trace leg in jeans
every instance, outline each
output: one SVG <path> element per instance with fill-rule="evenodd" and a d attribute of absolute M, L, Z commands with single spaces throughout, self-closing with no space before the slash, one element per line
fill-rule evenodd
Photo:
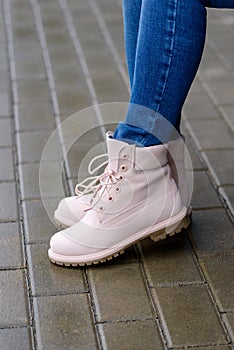
<path fill-rule="evenodd" d="M 115 139 L 129 139 L 141 146 L 148 146 L 168 141 L 170 134 L 170 130 L 160 132 L 160 116 L 162 116 L 178 129 L 180 124 L 181 110 L 200 63 L 204 45 L 206 29 L 206 6 L 213 7 L 223 7 L 234 8 L 233 0 L 220 1 L 216 0 L 209 1 L 201 0 L 170 0 L 144 0 L 134 8 L 132 0 L 125 0 L 123 4 L 124 14 L 126 52 L 130 79 L 132 89 L 130 100 L 130 105 L 125 122 L 118 125 L 114 135 Z M 147 107 L 151 110 L 137 111 L 131 103 Z M 139 14 L 140 4 L 142 9 Z"/>

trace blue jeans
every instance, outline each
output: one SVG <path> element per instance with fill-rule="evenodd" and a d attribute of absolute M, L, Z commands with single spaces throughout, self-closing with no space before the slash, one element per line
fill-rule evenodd
<path fill-rule="evenodd" d="M 149 146 L 167 142 L 170 138 L 174 127 L 179 131 L 182 107 L 197 71 L 203 51 L 206 33 L 206 7 L 234 8 L 234 0 L 123 0 L 124 27 L 126 55 L 131 88 L 130 102 L 125 121 L 118 124 L 117 128 L 114 133 L 114 138 L 123 140 L 127 140 L 140 146 Z"/>

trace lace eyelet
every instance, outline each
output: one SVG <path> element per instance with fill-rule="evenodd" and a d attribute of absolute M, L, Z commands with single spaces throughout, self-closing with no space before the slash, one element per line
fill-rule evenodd
<path fill-rule="evenodd" d="M 127 169 L 128 168 L 124 165 L 122 165 L 121 168 L 122 171 L 126 171 Z"/>
<path fill-rule="evenodd" d="M 120 188 L 118 187 L 114 190 L 116 190 L 116 192 L 120 192 Z"/>
<path fill-rule="evenodd" d="M 113 197 L 110 196 L 108 199 L 109 201 L 113 201 Z"/>
<path fill-rule="evenodd" d="M 100 207 L 99 208 L 100 211 L 104 211 L 104 207 L 102 206 Z"/>
<path fill-rule="evenodd" d="M 127 154 L 123 154 L 123 159 L 128 159 L 128 155 Z"/>

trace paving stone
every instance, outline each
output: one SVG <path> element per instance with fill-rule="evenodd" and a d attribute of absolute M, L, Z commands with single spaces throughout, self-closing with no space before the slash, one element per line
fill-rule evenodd
<path fill-rule="evenodd" d="M 28 328 L 22 328 L 24 327 L 20 328 L 16 328 L 0 329 L 0 348 L 6 350 L 13 350 L 11 349 L 20 350 L 32 350 L 31 341 Z"/>
<path fill-rule="evenodd" d="M 191 204 L 193 208 L 203 208 L 222 207 L 222 205 L 217 193 L 214 189 L 205 171 L 195 171 L 194 174 L 194 185 Z"/>
<path fill-rule="evenodd" d="M 233 95 L 234 85 L 234 81 L 233 77 L 229 75 L 230 76 L 223 77 L 223 79 L 219 78 L 214 81 L 207 81 L 209 88 L 212 92 L 215 97 L 217 104 L 225 105 L 226 104 L 233 104 Z"/>
<path fill-rule="evenodd" d="M 234 186 L 224 186 L 222 189 L 224 190 L 225 194 L 228 198 L 230 202 L 230 203 L 234 209 Z"/>
<path fill-rule="evenodd" d="M 0 184 L 0 221 L 9 221 L 16 220 L 18 216 L 17 213 L 16 189 L 14 183 L 10 183 L 5 182 L 1 183 Z"/>
<path fill-rule="evenodd" d="M 205 347 L 201 346 L 200 348 L 200 346 L 196 349 L 199 350 L 231 350 L 231 346 L 225 345 L 218 346 L 214 345 L 210 346 L 203 346 Z"/>
<path fill-rule="evenodd" d="M 0 271 L 1 298 L 0 299 L 0 327 L 22 326 L 27 325 L 28 320 L 27 317 L 27 309 L 25 295 L 25 280 L 24 273 L 20 270 L 11 270 L 7 271 Z"/>
<path fill-rule="evenodd" d="M 199 92 L 201 93 L 190 93 L 186 101 L 184 108 L 184 113 L 185 113 L 188 120 L 193 119 L 197 120 L 202 119 L 200 120 L 213 119 L 218 119 L 220 115 L 217 109 L 212 103 L 210 99 L 207 94 L 203 93 Z"/>
<path fill-rule="evenodd" d="M 34 55 L 41 55 L 41 48 L 39 42 L 36 40 L 32 40 L 30 41 L 14 41 L 14 45 L 15 57 L 19 57 L 23 55 L 24 57 L 25 53 L 26 52 L 33 52 Z M 21 14 L 20 17 L 25 15 Z M 29 16 L 32 17 L 32 15 Z"/>
<path fill-rule="evenodd" d="M 116 350 L 122 349 L 123 350 L 133 350 L 140 349 L 155 350 L 155 349 L 159 350 L 164 349 L 157 327 L 156 322 L 152 320 L 145 321 L 123 322 L 100 324 L 99 327 L 100 331 L 102 340 L 105 345 L 105 348 Z"/>
<path fill-rule="evenodd" d="M 69 88 L 66 89 L 66 91 L 58 91 L 57 95 L 59 106 L 60 113 L 62 114 L 66 113 L 67 115 L 71 115 L 80 110 L 89 106 L 91 102 L 87 90 L 86 91 L 83 87 L 78 90 L 74 91 L 72 88 L 69 92 Z"/>
<path fill-rule="evenodd" d="M 191 120 L 190 123 L 195 134 L 203 150 L 214 149 L 234 148 L 234 142 L 233 137 L 231 133 L 225 123 L 221 120 L 213 120 L 211 128 L 211 121 L 207 120 Z"/>
<path fill-rule="evenodd" d="M 234 313 L 226 313 L 228 314 L 223 314 L 223 318 L 228 329 L 229 334 L 232 340 L 233 343 L 234 341 Z"/>
<path fill-rule="evenodd" d="M 29 199 L 38 199 L 42 197 L 45 198 L 52 197 L 61 198 L 65 196 L 64 192 L 62 188 L 62 183 L 59 182 L 60 168 L 57 162 L 48 162 L 47 166 L 42 169 L 41 176 L 40 189 L 39 186 L 39 163 L 28 163 L 22 164 L 19 168 L 20 176 L 21 190 L 22 200 Z"/>
<path fill-rule="evenodd" d="M 98 321 L 131 320 L 136 320 L 148 318 L 153 316 L 149 298 L 148 297 L 142 276 L 138 264 L 131 264 L 127 265 L 117 264 L 119 265 L 107 266 L 101 266 L 93 268 L 88 271 L 93 291 L 97 317 Z M 106 298 L 108 294 L 110 297 Z"/>
<path fill-rule="evenodd" d="M 55 138 L 51 139 L 53 133 L 51 129 L 51 131 L 43 131 L 21 132 L 17 133 L 16 137 L 17 139 L 18 153 L 19 163 L 26 162 L 40 162 L 41 158 L 43 152 L 47 152 L 46 153 L 47 160 L 54 160 L 58 159 L 58 150 Z M 50 138 L 50 142 L 48 142 Z"/>
<path fill-rule="evenodd" d="M 224 209 L 212 209 L 214 210 L 194 211 L 193 214 L 193 221 L 191 229 L 189 229 L 191 239 L 195 248 L 197 255 L 201 256 L 231 251 L 234 246 L 234 227 Z"/>
<path fill-rule="evenodd" d="M 73 350 L 77 350 L 78 347 L 83 350 L 97 349 L 97 345 L 96 341 L 88 304 L 88 299 L 86 294 L 81 295 L 65 295 L 34 298 L 35 308 L 35 314 L 36 326 L 38 330 L 37 337 L 38 346 L 40 349 L 61 350 L 66 349 Z"/>
<path fill-rule="evenodd" d="M 222 255 L 209 257 L 205 257 L 201 259 L 201 263 L 207 279 L 212 289 L 213 295 L 215 296 L 215 300 L 218 304 L 221 311 L 227 311 L 231 310 L 234 311 L 234 278 L 233 280 L 234 272 L 234 252 L 230 252 L 229 254 Z"/>
<path fill-rule="evenodd" d="M 0 147 L 11 146 L 12 144 L 11 127 L 11 123 L 10 119 L 0 119 Z"/>
<path fill-rule="evenodd" d="M 187 150 L 191 159 L 193 168 L 193 170 L 204 170 L 204 166 L 199 159 L 199 158 L 194 149 L 194 148 L 188 138 L 186 140 L 186 144 Z"/>
<path fill-rule="evenodd" d="M 55 127 L 55 121 L 53 115 L 52 106 L 48 103 L 45 102 L 43 103 L 28 104 L 28 103 L 17 106 L 15 113 L 16 124 L 17 122 L 16 129 L 18 131 L 32 130 L 45 129 L 51 129 Z"/>
<path fill-rule="evenodd" d="M 234 184 L 234 151 L 232 150 L 219 150 L 218 152 L 216 151 L 206 151 L 205 153 L 209 161 L 214 169 L 217 176 L 220 184 L 223 185 L 227 185 Z"/>
<path fill-rule="evenodd" d="M 50 94 L 48 84 L 49 83 L 45 80 L 33 79 L 22 79 L 17 82 L 17 98 L 16 103 L 31 103 L 35 101 L 39 102 L 40 101 L 49 101 L 50 99 Z"/>
<path fill-rule="evenodd" d="M 15 268 L 19 268 L 24 266 L 22 254 L 22 245 L 21 241 L 19 224 L 17 223 L 1 223 L 0 226 L 1 245 L 0 246 L 0 268 L 3 269 Z"/>
<path fill-rule="evenodd" d="M 156 303 L 159 307 L 159 311 L 165 334 L 167 338 L 168 346 L 171 347 L 193 346 L 219 344 L 224 344 L 228 342 L 212 303 L 206 290 L 205 286 L 199 285 L 185 286 L 162 288 L 159 287 L 152 290 Z"/>
<path fill-rule="evenodd" d="M 54 210 L 56 209 L 60 199 L 44 199 L 45 208 L 41 200 L 27 200 L 22 202 L 23 210 L 24 222 L 26 241 L 28 243 L 35 243 L 48 242 L 52 234 L 53 234 L 58 230 L 52 221 L 53 217 Z"/>
<path fill-rule="evenodd" d="M 228 122 L 229 126 L 233 132 L 234 130 L 234 105 L 228 106 L 230 105 L 225 105 L 220 108 L 221 112 L 224 116 L 225 120 Z"/>
<path fill-rule="evenodd" d="M 14 181 L 15 177 L 14 175 L 13 160 L 12 149 L 10 148 L 0 148 L 0 162 L 2 165 L 0 168 L 0 182 L 5 181 Z"/>
<path fill-rule="evenodd" d="M 202 282 L 201 277 L 191 248 L 188 243 L 187 239 L 183 234 L 179 237 L 175 237 L 158 244 L 153 244 L 152 240 L 148 239 L 141 242 L 141 245 L 143 253 L 143 259 L 144 265 L 150 286 L 164 285 L 168 285 L 176 283 L 193 282 Z"/>
<path fill-rule="evenodd" d="M 19 79 L 41 79 L 46 78 L 45 70 L 43 60 L 41 56 L 26 55 L 28 56 L 23 56 L 17 57 L 15 64 L 16 73 L 16 77 Z"/>
<path fill-rule="evenodd" d="M 48 258 L 48 253 L 49 243 L 45 244 L 34 244 L 28 246 L 28 250 L 30 273 L 32 285 L 32 292 L 33 296 L 53 295 L 58 294 L 76 294 L 88 291 L 85 288 L 84 282 L 83 273 L 81 269 L 69 268 L 62 268 L 51 263 Z"/>
<path fill-rule="evenodd" d="M 0 95 L 0 107 L 1 105 L 0 112 L 0 117 L 5 116 L 10 116 L 12 115 L 12 111 L 10 101 L 10 94 L 6 91 L 2 92 L 1 90 Z"/>

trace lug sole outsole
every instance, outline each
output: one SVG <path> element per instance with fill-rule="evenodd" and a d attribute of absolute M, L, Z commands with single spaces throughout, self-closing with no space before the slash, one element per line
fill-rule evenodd
<path fill-rule="evenodd" d="M 100 264 L 101 263 L 105 263 L 115 258 L 124 253 L 126 249 L 135 244 L 146 238 L 150 238 L 156 243 L 180 233 L 191 225 L 191 215 L 186 215 L 182 220 L 174 229 L 173 231 L 169 232 L 165 231 L 165 229 L 150 234 L 128 245 L 123 249 L 113 254 L 106 257 L 88 262 L 70 263 L 60 262 L 55 260 L 50 257 L 49 258 L 52 263 L 59 266 L 70 267 L 82 267 Z"/>

